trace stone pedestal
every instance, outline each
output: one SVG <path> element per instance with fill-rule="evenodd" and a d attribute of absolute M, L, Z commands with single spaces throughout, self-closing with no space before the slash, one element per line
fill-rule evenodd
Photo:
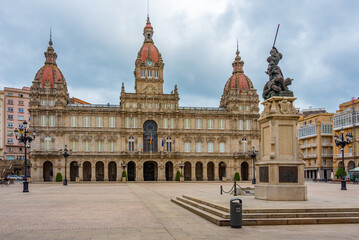
<path fill-rule="evenodd" d="M 286 201 L 291 200 L 307 200 L 307 189 L 304 183 L 304 163 L 302 154 L 299 151 L 299 145 L 297 135 L 297 121 L 299 117 L 293 103 L 296 98 L 292 97 L 273 97 L 263 102 L 264 109 L 259 120 L 261 134 L 260 147 L 260 157 L 256 163 L 257 183 L 255 186 L 255 198 L 259 199 L 279 201 L 280 200 Z"/>
<path fill-rule="evenodd" d="M 184 177 L 182 175 L 180 178 L 180 182 L 184 182 Z"/>
<path fill-rule="evenodd" d="M 75 180 L 75 182 L 80 182 L 80 177 L 76 177 Z"/>

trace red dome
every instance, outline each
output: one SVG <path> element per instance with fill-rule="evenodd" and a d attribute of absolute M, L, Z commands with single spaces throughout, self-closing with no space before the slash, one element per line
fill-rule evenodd
<path fill-rule="evenodd" d="M 150 43 L 145 43 L 140 51 L 141 51 L 141 61 L 144 62 L 145 60 L 150 58 L 157 63 L 158 63 L 159 59 L 159 54 L 158 50 L 155 46 L 154 44 Z"/>
<path fill-rule="evenodd" d="M 149 23 L 144 27 L 144 29 L 149 28 L 153 29 L 152 25 Z"/>
<path fill-rule="evenodd" d="M 40 68 L 35 77 L 35 80 L 40 81 L 41 81 L 41 87 L 44 87 L 46 82 L 49 81 L 51 84 L 51 88 L 53 88 L 55 82 L 65 82 L 65 79 L 60 70 L 57 66 L 53 65 L 47 65 L 47 64 Z"/>

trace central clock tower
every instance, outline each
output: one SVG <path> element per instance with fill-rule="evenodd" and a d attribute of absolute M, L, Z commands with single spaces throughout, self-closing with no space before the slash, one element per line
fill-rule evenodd
<path fill-rule="evenodd" d="M 135 64 L 135 69 L 134 73 L 135 79 L 135 90 L 137 94 L 146 95 L 159 95 L 163 94 L 163 72 L 164 64 L 160 53 L 157 48 L 154 44 L 152 37 L 154 32 L 148 16 L 146 24 L 143 31 L 144 38 L 144 42 L 138 54 Z"/>

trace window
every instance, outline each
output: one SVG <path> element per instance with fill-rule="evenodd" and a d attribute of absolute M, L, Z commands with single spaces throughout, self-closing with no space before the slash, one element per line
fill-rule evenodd
<path fill-rule="evenodd" d="M 213 153 L 213 144 L 214 146 L 213 142 L 208 142 L 208 151 L 209 153 Z"/>
<path fill-rule="evenodd" d="M 47 104 L 47 100 L 42 99 L 40 102 L 41 107 L 42 106 L 46 106 Z"/>
<path fill-rule="evenodd" d="M 326 166 L 327 164 L 327 160 L 325 158 L 323 161 L 323 165 Z"/>
<path fill-rule="evenodd" d="M 158 109 L 159 104 L 157 102 L 155 105 L 156 110 L 157 109 Z"/>
<path fill-rule="evenodd" d="M 352 155 L 353 151 L 352 152 L 352 147 L 349 147 L 349 155 Z"/>
<path fill-rule="evenodd" d="M 327 143 L 326 142 L 326 138 L 323 138 L 323 144 Z"/>
<path fill-rule="evenodd" d="M 166 140 L 166 150 L 167 152 L 171 152 L 172 150 L 172 141 L 170 137 L 167 137 Z"/>
<path fill-rule="evenodd" d="M 101 141 L 97 141 L 96 143 L 97 147 L 97 151 L 100 152 L 104 151 L 103 150 L 103 142 Z"/>
<path fill-rule="evenodd" d="M 88 141 L 84 141 L 84 151 L 89 152 L 90 150 L 90 142 Z"/>
<path fill-rule="evenodd" d="M 8 123 L 8 127 L 11 128 L 13 128 L 13 123 Z"/>
<path fill-rule="evenodd" d="M 24 127 L 22 123 L 18 124 L 19 129 L 20 128 L 23 128 Z"/>
<path fill-rule="evenodd" d="M 152 108 L 152 103 L 148 103 L 148 108 Z"/>
<path fill-rule="evenodd" d="M 173 129 L 174 129 L 174 118 L 171 118 L 170 121 L 170 128 Z"/>
<path fill-rule="evenodd" d="M 8 136 L 13 136 L 13 131 L 8 131 L 8 135 L 7 133 Z"/>
<path fill-rule="evenodd" d="M 77 141 L 73 140 L 72 142 L 71 140 L 71 150 L 73 151 L 77 151 Z"/>
<path fill-rule="evenodd" d="M 133 128 L 137 128 L 137 118 L 133 118 Z"/>
<path fill-rule="evenodd" d="M 145 108 L 145 104 L 143 103 L 141 103 L 141 108 Z"/>
<path fill-rule="evenodd" d="M 174 109 L 175 108 L 175 104 L 171 103 L 170 106 L 171 109 Z"/>
<path fill-rule="evenodd" d="M 8 103 L 9 105 L 13 105 L 13 100 L 8 99 Z"/>
<path fill-rule="evenodd" d="M 202 129 L 202 119 L 196 119 L 196 129 Z"/>
<path fill-rule="evenodd" d="M 219 151 L 220 153 L 224 153 L 225 151 L 225 143 L 224 142 L 220 142 L 219 145 Z"/>
<path fill-rule="evenodd" d="M 247 139 L 246 138 L 242 138 L 242 152 L 245 153 L 247 149 Z"/>
<path fill-rule="evenodd" d="M 243 106 L 241 105 L 238 107 L 239 111 L 243 111 Z"/>
<path fill-rule="evenodd" d="M 201 142 L 197 142 L 196 145 L 196 152 L 202 152 L 202 143 Z"/>
<path fill-rule="evenodd" d="M 223 119 L 219 119 L 219 129 L 225 129 L 225 120 Z"/>
<path fill-rule="evenodd" d="M 12 144 L 13 143 L 13 139 L 12 138 L 8 138 L 7 143 Z"/>
<path fill-rule="evenodd" d="M 13 148 L 11 147 L 8 148 L 10 153 L 11 152 L 13 151 Z"/>
<path fill-rule="evenodd" d="M 55 116 L 49 116 L 49 125 L 50 127 L 54 127 L 55 125 Z"/>
<path fill-rule="evenodd" d="M 185 142 L 185 152 L 190 152 L 190 142 Z"/>
<path fill-rule="evenodd" d="M 8 112 L 13 112 L 13 108 L 12 107 L 8 107 Z"/>
<path fill-rule="evenodd" d="M 167 103 L 163 103 L 163 105 L 162 105 L 164 109 L 167 109 Z"/>
<path fill-rule="evenodd" d="M 158 71 L 154 71 L 154 76 L 155 78 L 159 78 L 159 72 Z"/>
<path fill-rule="evenodd" d="M 148 78 L 152 78 L 152 71 L 150 70 L 148 70 L 147 73 Z"/>
<path fill-rule="evenodd" d="M 110 117 L 109 120 L 109 127 L 115 127 L 115 117 Z"/>
<path fill-rule="evenodd" d="M 23 108 L 19 108 L 18 111 L 20 113 L 24 113 L 24 109 Z"/>
<path fill-rule="evenodd" d="M 245 107 L 245 111 L 250 111 L 250 106 L 246 105 Z"/>
<path fill-rule="evenodd" d="M 130 136 L 132 137 L 129 137 L 129 143 L 128 141 L 129 147 L 129 152 L 133 152 L 134 150 L 134 137 Z"/>
<path fill-rule="evenodd" d="M 141 70 L 141 78 L 145 78 L 145 70 Z"/>
<path fill-rule="evenodd" d="M 13 93 L 8 93 L 8 96 L 13 96 Z"/>
<path fill-rule="evenodd" d="M 110 152 L 114 152 L 115 150 L 115 142 L 111 141 L 110 144 Z"/>
<path fill-rule="evenodd" d="M 13 155 L 7 155 L 6 158 L 8 160 L 15 160 L 15 156 Z"/>
<path fill-rule="evenodd" d="M 325 147 L 323 150 L 323 154 L 327 154 L 327 149 Z"/>
<path fill-rule="evenodd" d="M 243 130 L 243 120 L 238 120 L 238 130 Z"/>
<path fill-rule="evenodd" d="M 24 120 L 24 116 L 20 116 L 22 115 L 18 116 L 18 120 L 23 121 Z"/>
<path fill-rule="evenodd" d="M 245 120 L 245 130 L 250 130 L 250 120 Z"/>
<path fill-rule="evenodd" d="M 18 94 L 18 97 L 23 97 L 23 94 Z"/>
<path fill-rule="evenodd" d="M 84 116 L 84 127 L 90 127 L 90 117 L 88 116 Z"/>
<path fill-rule="evenodd" d="M 24 101 L 19 101 L 19 103 L 18 101 L 19 105 L 23 106 L 24 105 Z"/>
<path fill-rule="evenodd" d="M 47 125 L 47 117 L 45 115 L 41 115 L 40 118 L 41 123 L 40 123 L 42 127 L 48 126 Z"/>
<path fill-rule="evenodd" d="M 51 136 L 45 136 L 45 142 L 44 140 L 45 146 L 45 151 L 50 151 L 51 149 Z"/>
<path fill-rule="evenodd" d="M 130 118 L 128 117 L 126 117 L 125 124 L 126 128 L 130 128 Z"/>
<path fill-rule="evenodd" d="M 163 120 L 163 128 L 167 129 L 168 127 L 168 120 L 169 119 L 165 118 Z"/>
<path fill-rule="evenodd" d="M 209 129 L 213 129 L 213 119 L 208 119 L 207 124 L 207 128 Z"/>
<path fill-rule="evenodd" d="M 8 115 L 8 120 L 13 120 L 13 115 Z"/>
<path fill-rule="evenodd" d="M 55 106 L 55 101 L 53 100 L 49 100 L 49 106 Z"/>
<path fill-rule="evenodd" d="M 97 117 L 96 124 L 97 127 L 103 127 L 103 117 Z"/>
<path fill-rule="evenodd" d="M 184 128 L 186 129 L 190 129 L 190 119 L 184 119 Z"/>
<path fill-rule="evenodd" d="M 71 116 L 71 127 L 77 127 L 77 117 L 75 116 Z"/>

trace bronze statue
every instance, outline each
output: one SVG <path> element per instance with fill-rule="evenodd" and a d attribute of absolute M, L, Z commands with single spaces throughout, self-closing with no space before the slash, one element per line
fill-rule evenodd
<path fill-rule="evenodd" d="M 279 24 L 277 30 L 273 46 L 270 52 L 270 56 L 267 58 L 268 66 L 266 73 L 269 77 L 269 81 L 265 84 L 263 91 L 262 97 L 266 100 L 273 96 L 286 96 L 293 97 L 293 92 L 289 90 L 288 90 L 287 86 L 292 84 L 293 79 L 288 78 L 284 79 L 282 72 L 279 66 L 278 65 L 279 61 L 282 59 L 282 55 L 277 49 L 274 45 L 276 40 L 279 28 Z"/>

